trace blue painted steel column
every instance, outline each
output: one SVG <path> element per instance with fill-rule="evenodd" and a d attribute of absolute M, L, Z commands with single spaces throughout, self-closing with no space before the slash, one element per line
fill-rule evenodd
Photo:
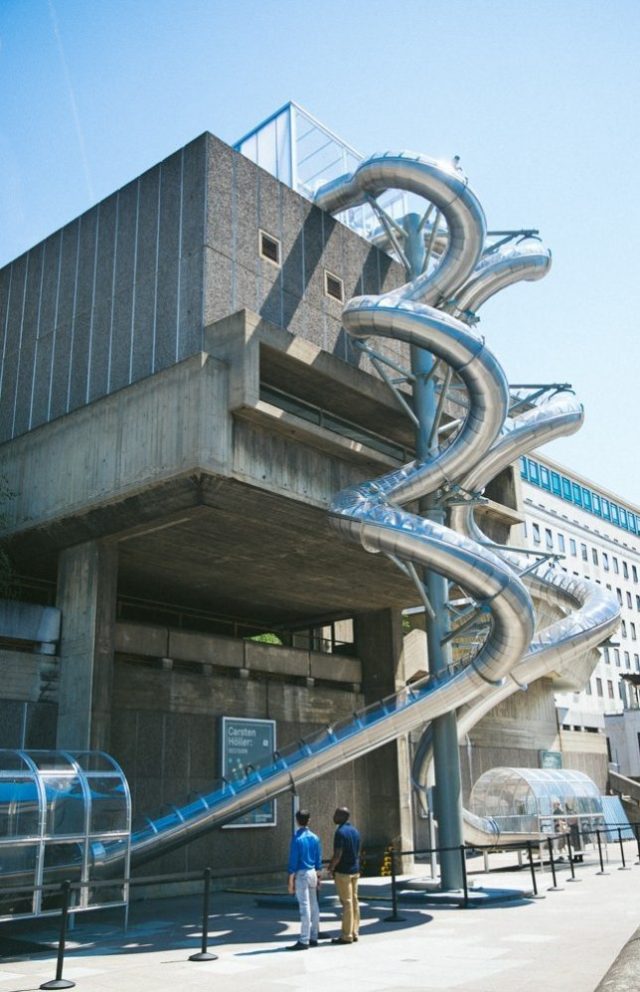
<path fill-rule="evenodd" d="M 459 848 L 463 843 L 463 826 L 461 781 L 456 714 L 451 712 L 433 720 L 435 784 L 435 813 L 438 823 L 438 846 L 454 849 L 440 854 L 442 890 L 462 889 L 463 877 Z M 433 368 L 434 358 L 427 350 L 411 347 L 412 371 L 415 377 L 413 390 L 414 410 L 420 424 L 416 430 L 416 458 L 420 461 L 432 457 L 437 447 L 437 436 L 430 440 L 436 412 L 437 400 L 434 379 L 428 377 Z M 425 619 L 430 673 L 435 674 L 447 668 L 452 661 L 450 642 L 442 644 L 443 639 L 450 629 L 448 602 L 448 582 L 444 577 L 425 568 L 423 578 L 427 595 L 435 613 L 435 620 Z M 410 267 L 408 275 L 412 280 L 422 273 L 425 263 L 425 244 L 418 214 L 409 214 L 403 220 L 406 235 L 404 248 Z M 424 516 L 439 523 L 445 523 L 445 511 L 436 505 L 432 495 L 420 501 L 420 512 Z"/>

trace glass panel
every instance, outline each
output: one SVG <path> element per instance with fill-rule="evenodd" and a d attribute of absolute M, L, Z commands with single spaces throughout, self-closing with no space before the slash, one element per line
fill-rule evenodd
<path fill-rule="evenodd" d="M 290 122 L 289 113 L 287 112 L 279 116 L 276 120 L 277 174 L 277 178 L 287 185 L 292 186 L 293 180 L 291 174 L 291 155 Z"/>
<path fill-rule="evenodd" d="M 528 479 L 527 464 L 527 460 L 524 456 L 519 459 L 520 463 L 520 474 L 523 479 Z"/>
<path fill-rule="evenodd" d="M 611 515 L 611 519 L 613 523 L 618 524 L 619 522 L 618 507 L 613 503 L 610 504 Z"/>
<path fill-rule="evenodd" d="M 124 882 L 118 883 L 115 880 L 109 884 L 101 884 L 88 887 L 88 905 L 94 907 L 112 904 L 120 904 L 126 901 L 125 886 Z"/>
<path fill-rule="evenodd" d="M 571 501 L 572 497 L 571 490 L 571 484 L 570 480 L 565 477 L 561 477 L 562 489 L 562 497 L 567 500 Z"/>
<path fill-rule="evenodd" d="M 36 883 L 36 873 L 39 845 L 17 845 L 11 844 L 7 846 L 0 844 L 0 860 L 3 875 L 9 875 L 16 873 L 21 876 L 19 884 L 9 886 L 5 878 L 0 889 L 0 916 L 27 914 L 33 911 L 32 901 L 34 897 L 33 888 Z M 9 889 L 18 889 L 14 893 Z M 25 891 L 21 891 L 24 885 Z"/>
<path fill-rule="evenodd" d="M 581 488 L 578 484 L 574 483 L 572 485 L 572 493 L 573 501 L 577 506 L 582 506 L 582 493 Z"/>
<path fill-rule="evenodd" d="M 56 751 L 35 750 L 29 752 L 29 756 L 34 762 L 38 769 L 42 771 L 57 770 L 67 772 L 74 770 L 70 758 L 60 752 Z"/>
<path fill-rule="evenodd" d="M 541 465 L 540 472 L 541 484 L 543 488 L 548 490 L 550 487 L 550 479 L 549 472 L 547 468 Z"/>
<path fill-rule="evenodd" d="M 561 490 L 560 481 L 560 477 L 558 473 L 551 471 L 551 489 L 554 494 L 560 495 Z"/>
<path fill-rule="evenodd" d="M 620 507 L 619 509 L 620 521 L 621 524 L 626 530 L 627 526 L 627 513 L 624 508 Z"/>
<path fill-rule="evenodd" d="M 264 169 L 273 175 L 277 177 L 276 136 L 276 128 L 275 121 L 271 121 L 258 135 L 258 157 L 257 162 L 258 166 Z"/>
<path fill-rule="evenodd" d="M 32 771 L 31 766 L 21 754 L 15 750 L 0 750 L 0 772 L 5 771 L 17 771 L 21 772 Z"/>
<path fill-rule="evenodd" d="M 56 777 L 48 774 L 43 777 L 46 796 L 47 809 L 45 830 L 47 834 L 60 836 L 66 834 L 85 834 L 85 802 L 79 778 L 75 776 L 66 776 Z"/>
<path fill-rule="evenodd" d="M 17 778 L 12 779 L 0 778 L 0 839 L 40 836 L 40 801 L 36 781 L 32 778 Z"/>
<path fill-rule="evenodd" d="M 84 844 L 74 843 L 49 843 L 45 845 L 44 858 L 44 878 L 55 880 L 47 883 L 47 887 L 42 896 L 42 908 L 49 911 L 59 909 L 61 904 L 60 887 L 62 881 L 68 880 L 74 884 L 81 881 L 85 849 Z M 70 900 L 70 906 L 77 906 L 80 901 L 80 890 L 72 890 Z"/>
<path fill-rule="evenodd" d="M 121 772 L 117 764 L 111 756 L 102 752 L 73 752 L 72 756 L 82 770 L 89 772 L 115 772 L 121 776 Z"/>
<path fill-rule="evenodd" d="M 100 778 L 95 776 L 88 777 L 88 783 L 91 794 L 91 810 L 89 830 L 92 834 L 105 832 L 128 830 L 128 811 L 127 796 L 124 785 L 120 779 L 115 777 Z"/>
<path fill-rule="evenodd" d="M 591 492 L 587 489 L 583 487 L 582 491 L 583 503 L 584 507 L 591 512 L 592 506 L 592 501 Z"/>
<path fill-rule="evenodd" d="M 610 512 L 609 501 L 603 497 L 601 501 L 602 507 L 602 515 L 604 519 L 609 520 L 610 518 Z"/>
<path fill-rule="evenodd" d="M 538 465 L 530 459 L 528 460 L 529 474 L 530 479 L 533 483 L 538 484 L 539 482 L 539 474 Z"/>
<path fill-rule="evenodd" d="M 596 515 L 601 516 L 601 502 L 600 498 L 597 494 L 593 493 L 592 495 L 593 499 L 593 510 Z"/>

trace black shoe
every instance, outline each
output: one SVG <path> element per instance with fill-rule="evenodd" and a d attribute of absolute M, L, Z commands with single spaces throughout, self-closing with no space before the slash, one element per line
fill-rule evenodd
<path fill-rule="evenodd" d="M 359 938 L 359 936 L 354 934 L 353 938 L 353 942 L 358 942 Z"/>
<path fill-rule="evenodd" d="M 309 945 L 299 941 L 292 945 L 288 946 L 285 950 L 292 951 L 301 951 L 309 949 Z"/>
<path fill-rule="evenodd" d="M 317 947 L 318 945 L 318 940 L 310 939 L 309 943 L 309 947 Z"/>
<path fill-rule="evenodd" d="M 334 945 L 351 945 L 352 941 L 346 940 L 341 937 L 337 937 L 339 938 L 333 938 L 330 942 Z"/>

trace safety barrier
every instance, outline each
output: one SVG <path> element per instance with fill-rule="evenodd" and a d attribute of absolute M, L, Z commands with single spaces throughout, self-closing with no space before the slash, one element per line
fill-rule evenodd
<path fill-rule="evenodd" d="M 554 856 L 553 844 L 565 840 L 568 850 L 570 875 L 567 881 L 578 882 L 575 872 L 576 851 L 568 834 L 559 833 L 548 835 L 538 841 L 529 840 L 501 845 L 461 845 L 457 847 L 438 847 L 407 850 L 398 849 L 391 845 L 366 851 L 368 855 L 380 853 L 390 858 L 390 888 L 391 914 L 383 918 L 383 922 L 392 923 L 405 922 L 398 909 L 401 886 L 398 880 L 398 863 L 400 858 L 437 855 L 454 850 L 459 851 L 462 869 L 463 886 L 457 901 L 461 907 L 468 908 L 472 903 L 469 888 L 467 858 L 471 852 L 525 852 L 533 890 L 524 897 L 528 899 L 545 899 L 539 890 L 534 853 L 537 848 L 540 859 L 537 867 L 543 868 L 542 848 L 546 847 L 553 884 L 546 891 L 553 892 L 564 891 L 558 883 L 558 858 Z M 209 922 L 212 879 L 221 880 L 227 878 L 252 877 L 283 873 L 282 864 L 275 867 L 253 866 L 243 869 L 213 870 L 208 867 L 200 872 L 179 873 L 126 879 L 125 884 L 134 887 L 157 884 L 168 885 L 202 880 L 202 923 L 201 950 L 188 956 L 188 960 L 196 962 L 217 960 L 219 956 L 209 951 Z M 113 886 L 113 880 L 78 882 L 64 881 L 59 885 L 45 885 L 40 887 L 43 892 L 59 892 L 61 912 L 55 978 L 38 986 L 44 990 L 73 988 L 76 983 L 63 977 L 68 923 L 72 893 L 88 885 L 92 887 Z M 584 852 L 582 842 L 585 836 L 596 838 L 599 869 L 595 874 L 599 876 L 607 875 L 602 841 L 604 837 L 609 863 L 608 844 L 613 832 L 621 855 L 618 870 L 631 870 L 624 848 L 623 834 L 631 829 L 637 848 L 638 859 L 635 864 L 640 866 L 640 823 L 635 823 L 613 824 L 580 833 L 581 856 Z M 33 892 L 33 888 L 24 886 L 4 890 L 3 895 Z"/>

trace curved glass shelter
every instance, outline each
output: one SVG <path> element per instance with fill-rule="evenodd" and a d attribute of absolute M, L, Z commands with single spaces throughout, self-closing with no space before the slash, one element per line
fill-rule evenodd
<path fill-rule="evenodd" d="M 121 905 L 128 900 L 129 851 L 131 820 L 131 800 L 127 781 L 119 765 L 106 753 L 93 751 L 77 752 L 42 750 L 0 750 L 0 919 L 56 913 L 60 906 L 60 883 L 66 880 L 83 885 L 72 889 L 69 910 L 76 911 Z M 94 855 L 107 843 L 118 839 L 128 849 L 118 876 L 100 885 Z"/>
<path fill-rule="evenodd" d="M 485 772 L 473 786 L 470 801 L 471 811 L 480 816 L 493 817 L 501 831 L 528 834 L 554 834 L 578 830 L 583 842 L 588 841 L 590 832 L 604 825 L 602 802 L 597 785 L 585 774 L 576 770 L 498 767 Z"/>

